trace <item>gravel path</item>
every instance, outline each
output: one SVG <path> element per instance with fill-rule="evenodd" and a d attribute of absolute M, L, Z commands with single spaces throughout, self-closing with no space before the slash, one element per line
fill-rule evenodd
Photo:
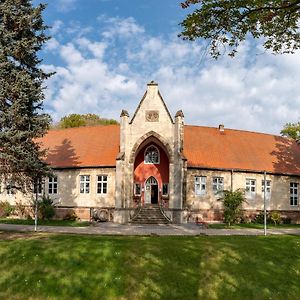
<path fill-rule="evenodd" d="M 74 227 L 52 226 L 38 226 L 38 232 L 64 233 L 79 234 L 111 235 L 139 235 L 178 236 L 214 235 L 263 235 L 263 229 L 205 229 L 198 225 L 192 224 L 185 224 L 177 225 L 173 224 L 163 225 L 128 225 L 130 224 L 123 225 L 111 223 L 102 223 L 98 225 L 86 227 Z M 30 232 L 34 231 L 34 226 L 29 225 L 0 224 L 0 231 L 13 231 Z M 269 234 L 276 235 L 285 234 L 300 235 L 300 228 L 281 228 L 277 229 L 267 229 L 268 236 Z"/>

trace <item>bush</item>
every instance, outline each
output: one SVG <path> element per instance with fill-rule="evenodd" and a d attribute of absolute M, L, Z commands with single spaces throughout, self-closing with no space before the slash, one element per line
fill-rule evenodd
<path fill-rule="evenodd" d="M 6 217 L 11 215 L 14 211 L 14 207 L 7 201 L 2 201 L 4 202 L 0 202 L 0 217 Z"/>
<path fill-rule="evenodd" d="M 223 203 L 224 209 L 224 221 L 227 226 L 229 226 L 237 222 L 240 217 L 241 219 L 241 211 L 242 203 L 245 202 L 244 192 L 239 189 L 235 191 L 226 191 L 228 190 L 223 191 L 223 198 L 219 199 L 224 202 Z"/>
<path fill-rule="evenodd" d="M 260 212 L 260 213 L 256 215 L 253 221 L 253 223 L 260 224 L 264 224 L 264 212 Z M 267 212 L 267 222 L 269 221 L 269 217 Z"/>
<path fill-rule="evenodd" d="M 282 219 L 281 220 L 283 224 L 291 224 L 292 223 L 292 219 L 288 217 L 282 217 Z"/>
<path fill-rule="evenodd" d="M 64 216 L 63 220 L 75 221 L 79 218 L 78 217 L 75 212 L 76 211 L 72 210 L 70 211 Z"/>
<path fill-rule="evenodd" d="M 279 212 L 275 212 L 275 211 L 271 213 L 270 218 L 272 222 L 276 225 L 281 223 L 281 216 Z"/>
<path fill-rule="evenodd" d="M 52 199 L 48 196 L 44 196 L 39 200 L 38 205 L 38 212 L 41 219 L 46 220 L 44 219 L 48 220 L 53 218 L 55 214 L 55 204 L 54 204 Z"/>
<path fill-rule="evenodd" d="M 16 201 L 15 204 L 15 209 L 14 213 L 19 217 L 22 218 L 26 217 L 27 219 L 29 215 L 30 217 L 30 213 L 28 208 L 24 205 L 23 205 L 21 201 Z"/>

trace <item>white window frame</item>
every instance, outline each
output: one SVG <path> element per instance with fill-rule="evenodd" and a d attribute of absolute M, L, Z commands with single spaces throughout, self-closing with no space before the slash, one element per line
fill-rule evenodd
<path fill-rule="evenodd" d="M 246 178 L 246 186 L 245 193 L 246 191 L 246 196 L 252 198 L 256 195 L 256 179 L 248 178 Z"/>
<path fill-rule="evenodd" d="M 134 195 L 137 196 L 141 196 L 142 189 L 141 184 L 142 183 L 134 183 Z M 137 192 L 137 186 L 139 186 L 139 192 Z"/>
<path fill-rule="evenodd" d="M 270 199 L 271 195 L 271 180 L 266 180 L 266 198 L 269 199 Z M 264 185 L 264 180 L 262 180 L 262 194 L 264 194 L 264 187 L 265 183 Z"/>
<path fill-rule="evenodd" d="M 8 182 L 10 183 L 6 184 L 6 194 L 9 196 L 15 195 L 16 193 L 16 191 L 14 187 L 13 186 L 13 182 Z"/>
<path fill-rule="evenodd" d="M 218 177 L 216 176 L 212 178 L 212 188 L 215 194 L 217 194 L 223 191 L 224 191 L 224 177 Z"/>
<path fill-rule="evenodd" d="M 90 175 L 80 175 L 80 193 L 82 194 L 86 194 L 90 193 Z"/>
<path fill-rule="evenodd" d="M 144 164 L 160 164 L 160 152 L 158 148 L 154 145 L 151 145 L 147 147 L 144 152 Z M 148 162 L 147 152 L 148 152 L 150 148 L 154 148 L 156 150 L 157 154 L 157 161 L 153 161 L 153 155 L 150 162 L 149 160 Z"/>
<path fill-rule="evenodd" d="M 100 174 L 102 175 L 97 175 L 97 194 L 107 194 L 108 186 L 108 175 L 104 174 Z"/>
<path fill-rule="evenodd" d="M 290 206 L 298 206 L 299 187 L 299 184 L 296 182 L 290 182 Z"/>
<path fill-rule="evenodd" d="M 48 194 L 57 194 L 58 192 L 58 177 L 56 176 L 52 176 L 54 177 L 49 177 L 48 180 Z"/>
<path fill-rule="evenodd" d="M 206 194 L 206 187 L 207 177 L 205 176 L 195 176 L 194 179 L 195 191 L 195 195 L 201 196 Z"/>

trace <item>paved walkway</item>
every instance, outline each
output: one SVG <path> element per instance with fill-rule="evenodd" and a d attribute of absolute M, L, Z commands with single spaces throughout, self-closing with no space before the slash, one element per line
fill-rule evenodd
<path fill-rule="evenodd" d="M 74 227 L 52 226 L 38 226 L 38 232 L 64 233 L 79 234 L 111 235 L 155 235 L 162 236 L 166 235 L 171 236 L 184 236 L 207 235 L 263 235 L 263 229 L 205 229 L 198 225 L 192 224 L 185 224 L 177 225 L 173 224 L 163 225 L 123 225 L 111 223 L 100 223 L 99 225 L 86 227 Z M 0 231 L 15 231 L 30 232 L 34 231 L 34 226 L 29 225 L 0 224 Z M 278 229 L 267 229 L 268 236 L 269 234 L 276 235 L 285 234 L 300 235 L 300 228 L 282 228 Z"/>

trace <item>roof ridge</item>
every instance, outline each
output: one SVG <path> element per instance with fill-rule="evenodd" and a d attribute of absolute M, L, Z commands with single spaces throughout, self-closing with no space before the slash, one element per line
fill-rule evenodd
<path fill-rule="evenodd" d="M 226 131 L 226 130 L 242 132 L 252 133 L 256 134 L 267 135 L 278 137 L 290 140 L 288 137 L 285 137 L 283 136 L 270 133 L 259 132 L 257 131 L 245 130 L 230 128 L 225 127 L 225 133 Z M 185 124 L 184 126 L 191 127 L 198 127 L 214 129 L 219 130 L 219 128 L 217 127 L 210 126 L 194 125 Z"/>
<path fill-rule="evenodd" d="M 107 124 L 109 125 L 97 124 L 99 125 L 94 125 L 80 126 L 76 127 L 62 128 L 51 128 L 47 131 L 49 132 L 50 131 L 55 131 L 72 130 L 76 130 L 85 128 L 85 129 L 89 128 L 104 127 L 109 127 L 118 126 L 118 127 L 121 125 L 117 124 Z"/>

